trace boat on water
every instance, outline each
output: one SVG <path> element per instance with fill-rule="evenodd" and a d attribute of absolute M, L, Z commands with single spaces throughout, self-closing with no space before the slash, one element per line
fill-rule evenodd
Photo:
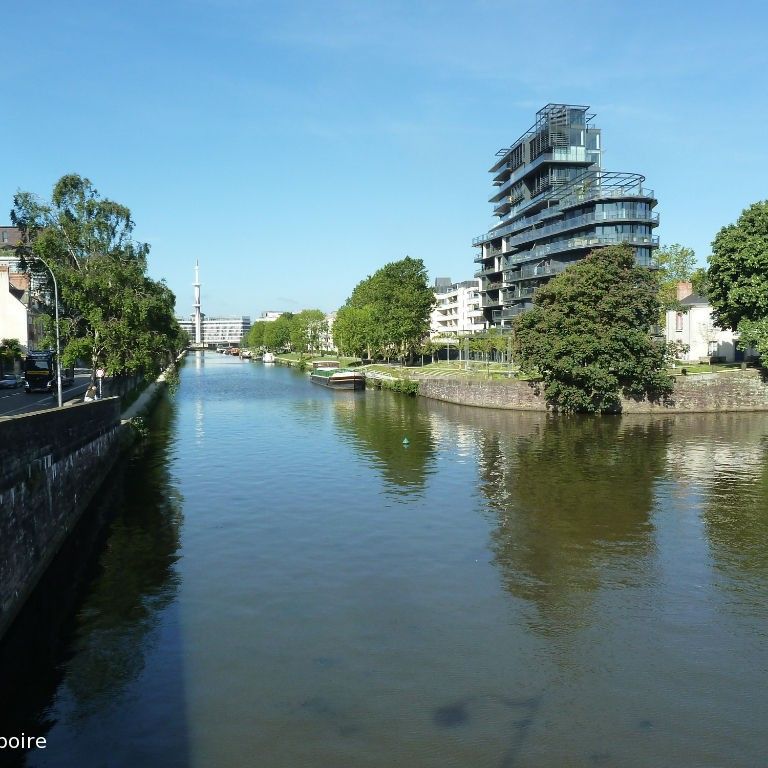
<path fill-rule="evenodd" d="M 310 379 L 314 383 L 334 389 L 347 390 L 361 390 L 365 388 L 365 377 L 363 373 L 349 369 L 321 365 L 319 366 L 314 366 L 310 374 Z"/>
<path fill-rule="evenodd" d="M 265 363 L 274 363 L 275 361 L 275 356 L 273 353 L 269 352 L 265 352 L 261 360 Z"/>

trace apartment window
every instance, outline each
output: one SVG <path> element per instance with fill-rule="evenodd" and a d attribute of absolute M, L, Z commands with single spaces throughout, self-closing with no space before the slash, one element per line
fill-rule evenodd
<path fill-rule="evenodd" d="M 683 332 L 683 318 L 684 312 L 676 312 L 676 332 Z"/>

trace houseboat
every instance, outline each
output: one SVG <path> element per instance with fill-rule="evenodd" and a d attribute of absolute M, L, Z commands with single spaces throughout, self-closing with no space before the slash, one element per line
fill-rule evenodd
<path fill-rule="evenodd" d="M 313 383 L 319 384 L 333 389 L 354 390 L 361 390 L 365 388 L 365 377 L 363 373 L 348 369 L 341 368 L 337 366 L 319 365 L 315 364 L 310 374 L 310 378 Z M 321 363 L 325 361 L 317 361 Z"/>

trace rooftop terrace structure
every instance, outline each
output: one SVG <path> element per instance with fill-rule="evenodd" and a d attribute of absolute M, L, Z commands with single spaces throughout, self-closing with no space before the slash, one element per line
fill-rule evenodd
<path fill-rule="evenodd" d="M 510 147 L 499 150 L 496 161 L 490 169 L 495 189 L 489 200 L 499 221 L 491 230 L 472 241 L 479 250 L 475 260 L 479 268 L 474 275 L 481 280 L 481 304 L 489 327 L 505 327 L 514 316 L 530 308 L 537 288 L 597 247 L 627 242 L 634 248 L 637 264 L 653 266 L 653 249 L 658 248 L 658 238 L 651 233 L 658 224 L 658 215 L 652 211 L 657 202 L 653 192 L 644 186 L 645 178 L 637 173 L 604 171 L 601 166 L 601 130 L 592 124 L 593 116 L 586 105 L 548 104 L 537 112 L 534 124 Z"/>

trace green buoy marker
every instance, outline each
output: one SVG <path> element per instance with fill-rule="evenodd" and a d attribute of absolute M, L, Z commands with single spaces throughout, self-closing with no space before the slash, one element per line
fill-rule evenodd
<path fill-rule="evenodd" d="M 402 443 L 404 446 L 408 446 L 409 445 L 409 441 L 407 437 L 404 437 Z"/>

